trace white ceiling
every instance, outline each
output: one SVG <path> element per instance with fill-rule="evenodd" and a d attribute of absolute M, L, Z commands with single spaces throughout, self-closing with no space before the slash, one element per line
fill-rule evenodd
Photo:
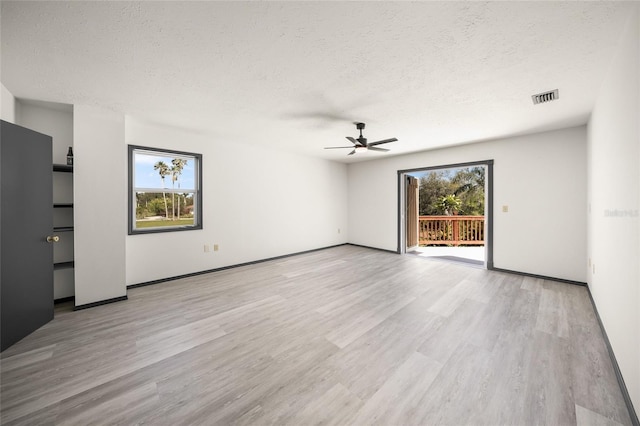
<path fill-rule="evenodd" d="M 99 105 L 144 119 L 210 134 L 212 139 L 235 143 L 253 143 L 339 161 L 355 161 L 517 134 L 585 124 L 625 23 L 630 3 L 618 2 L 179 2 L 1 2 L 1 81 L 16 97 L 72 104 Z M 393 152 L 346 156 L 349 150 L 324 150 L 323 146 L 348 145 L 345 136 L 358 136 L 353 121 L 365 121 L 368 141 L 396 137 L 400 141 L 386 146 Z M 533 94 L 558 88 L 560 100 L 534 106 L 530 98 Z"/>

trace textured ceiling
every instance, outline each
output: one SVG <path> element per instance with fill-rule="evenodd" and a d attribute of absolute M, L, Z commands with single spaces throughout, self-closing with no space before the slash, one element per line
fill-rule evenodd
<path fill-rule="evenodd" d="M 1 2 L 1 81 L 16 97 L 72 104 L 99 105 L 144 119 L 208 134 L 214 139 L 234 143 L 254 143 L 340 161 L 356 161 L 486 139 L 582 124 L 586 122 L 632 4 L 621 2 L 83 2 Z M 401 141 L 386 146 L 393 152 L 346 156 L 347 150 L 323 150 L 323 146 L 348 144 L 344 136 L 357 136 L 353 121 L 365 121 L 368 140 L 396 137 Z M 533 106 L 532 94 L 559 88 L 560 99 L 552 103 Z"/>

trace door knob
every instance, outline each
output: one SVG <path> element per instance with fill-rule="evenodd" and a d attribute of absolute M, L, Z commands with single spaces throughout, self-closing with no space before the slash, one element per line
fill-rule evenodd
<path fill-rule="evenodd" d="M 46 241 L 50 243 L 60 242 L 59 241 L 59 236 L 55 235 L 53 236 L 47 236 Z"/>

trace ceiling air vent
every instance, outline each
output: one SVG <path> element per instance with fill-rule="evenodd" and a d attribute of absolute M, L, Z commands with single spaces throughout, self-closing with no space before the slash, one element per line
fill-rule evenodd
<path fill-rule="evenodd" d="M 532 98 L 534 105 L 537 104 L 549 102 L 558 99 L 559 97 L 558 89 L 555 89 L 555 90 L 538 94 L 532 96 Z"/>

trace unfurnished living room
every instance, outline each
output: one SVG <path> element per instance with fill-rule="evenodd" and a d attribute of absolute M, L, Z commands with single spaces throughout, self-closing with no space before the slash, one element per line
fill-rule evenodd
<path fill-rule="evenodd" d="M 149 424 L 154 425 L 639 425 L 640 396 L 640 2 L 432 2 L 2 1 L 0 11 L 1 79 L 1 299 L 0 424 L 5 425 Z M 421 228 L 414 186 L 420 173 L 468 168 L 481 172 L 483 187 L 475 198 L 485 209 L 472 217 L 457 205 L 458 189 L 440 200 L 452 202 L 437 220 L 452 232 L 452 241 L 435 241 L 436 233 Z M 415 255 L 415 248 L 454 251 L 472 243 L 483 259 L 471 264 L 454 257 Z M 457 224 L 474 219 L 476 240 L 464 242 Z"/>

